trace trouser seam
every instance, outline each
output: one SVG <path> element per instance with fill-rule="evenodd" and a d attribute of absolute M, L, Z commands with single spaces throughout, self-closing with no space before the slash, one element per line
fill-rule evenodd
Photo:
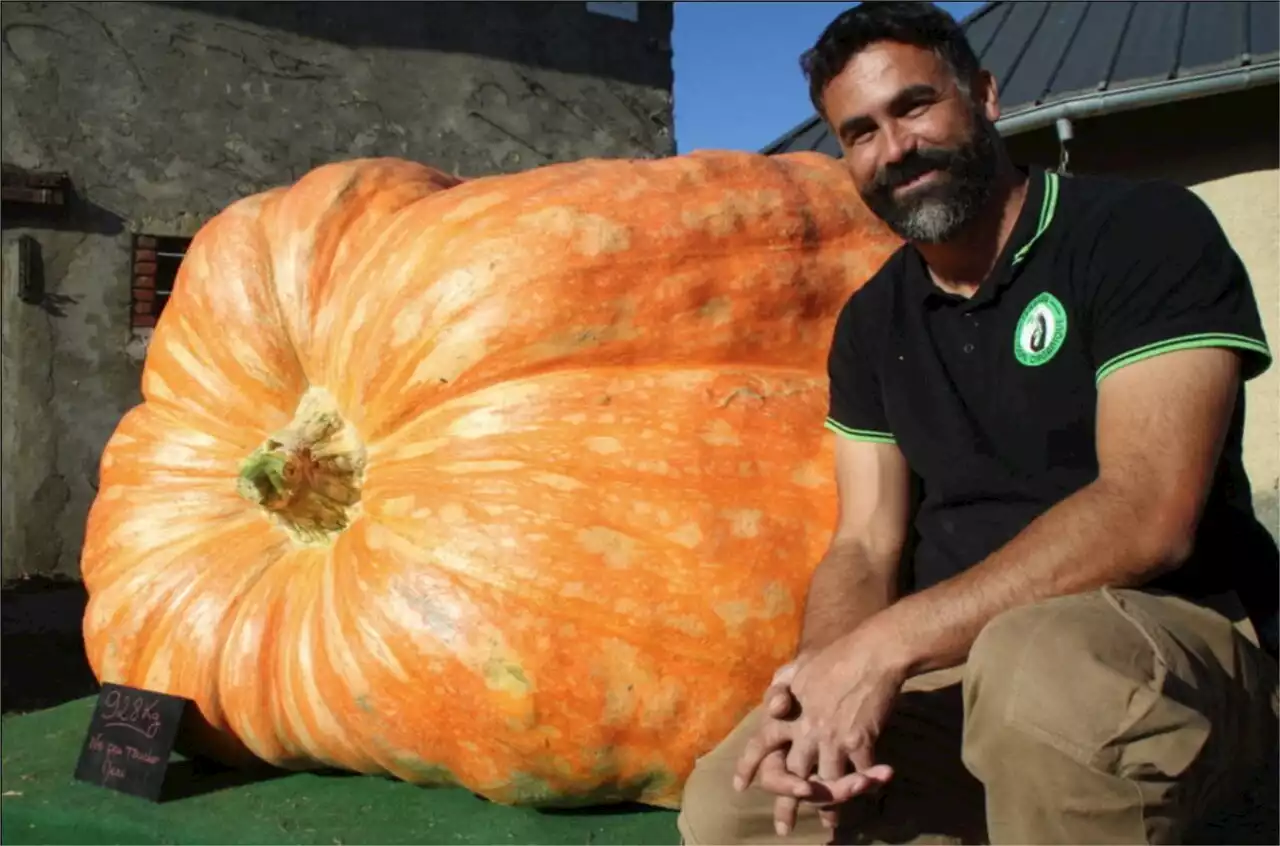
<path fill-rule="evenodd" d="M 1126 782 L 1136 795 L 1140 816 L 1142 831 L 1142 842 L 1150 846 L 1151 842 L 1150 834 L 1147 823 L 1148 818 L 1147 807 L 1144 794 L 1139 783 L 1135 780 L 1122 776 L 1117 776 Z"/>
<path fill-rule="evenodd" d="M 1136 616 L 1123 607 L 1119 599 L 1110 588 L 1102 588 L 1101 594 L 1110 606 L 1139 633 L 1152 649 L 1155 666 L 1154 676 L 1147 685 L 1151 695 L 1142 710 L 1122 723 L 1112 736 L 1111 740 L 1123 735 L 1148 716 L 1158 703 L 1163 693 L 1168 676 L 1169 664 L 1167 656 L 1154 637 Z M 1090 766 L 1095 766 L 1091 756 Z M 1117 773 L 1129 781 L 1134 781 Z M 1102 744 L 1103 749 L 1108 744 Z"/>

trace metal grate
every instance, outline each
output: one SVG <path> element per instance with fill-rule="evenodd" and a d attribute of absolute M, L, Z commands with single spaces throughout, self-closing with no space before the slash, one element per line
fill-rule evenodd
<path fill-rule="evenodd" d="M 192 239 L 187 237 L 134 234 L 132 248 L 131 326 L 135 328 L 148 328 L 154 326 L 173 292 L 181 262 L 189 248 Z"/>

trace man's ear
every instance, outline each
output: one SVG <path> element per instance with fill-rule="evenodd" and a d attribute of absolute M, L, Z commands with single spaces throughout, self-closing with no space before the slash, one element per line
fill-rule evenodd
<path fill-rule="evenodd" d="M 988 70 L 979 70 L 975 75 L 974 82 L 971 88 L 971 94 L 976 106 L 982 109 L 984 115 L 993 123 L 1001 116 L 998 87 L 995 77 Z"/>

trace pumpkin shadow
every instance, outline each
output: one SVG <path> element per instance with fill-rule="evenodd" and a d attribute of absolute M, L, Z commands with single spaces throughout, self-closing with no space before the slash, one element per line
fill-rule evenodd
<path fill-rule="evenodd" d="M 537 812 L 544 815 L 562 817 L 629 816 L 638 814 L 666 812 L 665 809 L 633 802 L 595 805 L 571 808 L 538 808 Z"/>
<path fill-rule="evenodd" d="M 634 802 L 621 802 L 569 807 L 528 807 L 527 810 L 542 815 L 557 817 L 629 816 L 643 813 L 664 812 L 666 809 Z M 492 800 L 472 791 L 467 792 L 482 803 L 493 804 Z"/>
<path fill-rule="evenodd" d="M 298 774 L 266 766 L 248 768 L 228 766 L 207 758 L 194 757 L 173 761 L 166 772 L 164 786 L 160 798 L 160 803 L 170 803 Z"/>

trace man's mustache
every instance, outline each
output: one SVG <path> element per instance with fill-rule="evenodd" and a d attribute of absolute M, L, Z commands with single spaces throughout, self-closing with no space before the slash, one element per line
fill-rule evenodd
<path fill-rule="evenodd" d="M 914 150 L 900 161 L 885 166 L 876 173 L 870 189 L 876 192 L 887 192 L 906 184 L 921 176 L 936 171 L 950 172 L 962 158 L 958 151 L 940 148 Z"/>

